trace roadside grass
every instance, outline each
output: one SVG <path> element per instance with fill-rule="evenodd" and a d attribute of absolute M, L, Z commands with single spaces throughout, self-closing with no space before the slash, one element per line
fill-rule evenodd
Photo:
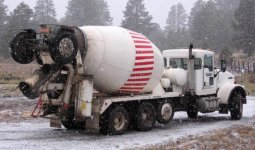
<path fill-rule="evenodd" d="M 10 74 L 12 73 L 7 73 L 3 74 L 4 73 L 0 74 L 0 84 L 17 84 L 23 80 L 23 78 L 16 75 Z"/>
<path fill-rule="evenodd" d="M 146 148 L 140 148 L 143 150 L 177 150 L 182 149 L 186 150 L 193 149 L 228 149 L 233 150 L 231 149 L 250 150 L 254 150 L 255 148 L 255 127 L 251 127 L 255 124 L 254 122 L 252 126 L 237 126 L 225 129 L 216 130 L 212 132 L 209 134 L 194 136 L 196 135 L 190 135 L 184 138 L 178 139 L 175 141 L 171 141 L 161 144 L 153 145 Z"/>
<path fill-rule="evenodd" d="M 238 84 L 244 85 L 246 90 L 249 95 L 255 95 L 255 74 L 251 73 L 245 73 L 247 74 L 243 74 L 242 76 L 238 76 L 237 75 L 236 80 Z"/>

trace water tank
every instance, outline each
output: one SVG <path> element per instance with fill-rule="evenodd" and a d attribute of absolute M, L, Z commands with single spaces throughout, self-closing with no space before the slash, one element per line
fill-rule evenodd
<path fill-rule="evenodd" d="M 83 26 L 85 27 L 80 27 L 81 31 L 86 35 L 87 51 L 85 58 L 83 58 L 83 65 L 86 75 L 94 75 L 94 85 L 95 89 L 101 92 L 116 93 L 114 92 L 127 93 L 144 93 L 151 92 L 156 86 L 160 81 L 164 70 L 163 61 L 162 55 L 159 49 L 147 38 L 142 34 L 119 27 L 88 26 Z"/>

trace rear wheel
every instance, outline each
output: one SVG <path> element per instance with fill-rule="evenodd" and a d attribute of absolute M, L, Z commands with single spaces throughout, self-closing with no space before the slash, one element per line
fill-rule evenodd
<path fill-rule="evenodd" d="M 49 52 L 51 57 L 56 63 L 65 64 L 71 63 L 75 58 L 77 54 L 78 48 L 78 43 L 74 33 L 73 33 L 69 31 L 63 31 L 61 30 L 54 39 L 51 40 L 49 46 Z"/>
<path fill-rule="evenodd" d="M 140 105 L 137 111 L 137 113 L 135 117 L 135 121 L 137 130 L 144 131 L 148 131 L 152 129 L 155 125 L 156 121 L 156 115 L 155 110 L 153 105 L 149 103 L 144 103 Z"/>
<path fill-rule="evenodd" d="M 129 126 L 130 120 L 130 118 L 128 112 L 124 107 L 120 106 L 116 106 L 109 114 L 108 126 L 109 134 L 112 135 L 120 135 L 125 133 Z"/>
<path fill-rule="evenodd" d="M 236 120 L 240 120 L 242 118 L 243 110 L 242 96 L 240 92 L 238 91 L 236 91 L 236 93 L 235 91 L 231 97 L 231 100 L 229 104 L 229 108 L 231 116 L 231 119 Z"/>

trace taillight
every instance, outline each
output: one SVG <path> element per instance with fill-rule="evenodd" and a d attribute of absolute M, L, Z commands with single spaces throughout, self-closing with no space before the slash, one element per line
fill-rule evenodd
<path fill-rule="evenodd" d="M 50 31 L 51 30 L 47 27 L 41 27 L 40 29 L 40 33 L 49 33 Z"/>

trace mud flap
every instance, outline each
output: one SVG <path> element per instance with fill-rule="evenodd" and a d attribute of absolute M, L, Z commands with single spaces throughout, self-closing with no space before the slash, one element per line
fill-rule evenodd
<path fill-rule="evenodd" d="M 87 119 L 86 122 L 86 131 L 90 132 L 91 133 L 99 133 L 100 125 L 99 127 L 100 116 L 98 115 L 93 116 L 91 119 Z"/>
<path fill-rule="evenodd" d="M 60 119 L 56 118 L 51 118 L 50 121 L 50 127 L 57 128 L 62 128 L 62 125 Z"/>

